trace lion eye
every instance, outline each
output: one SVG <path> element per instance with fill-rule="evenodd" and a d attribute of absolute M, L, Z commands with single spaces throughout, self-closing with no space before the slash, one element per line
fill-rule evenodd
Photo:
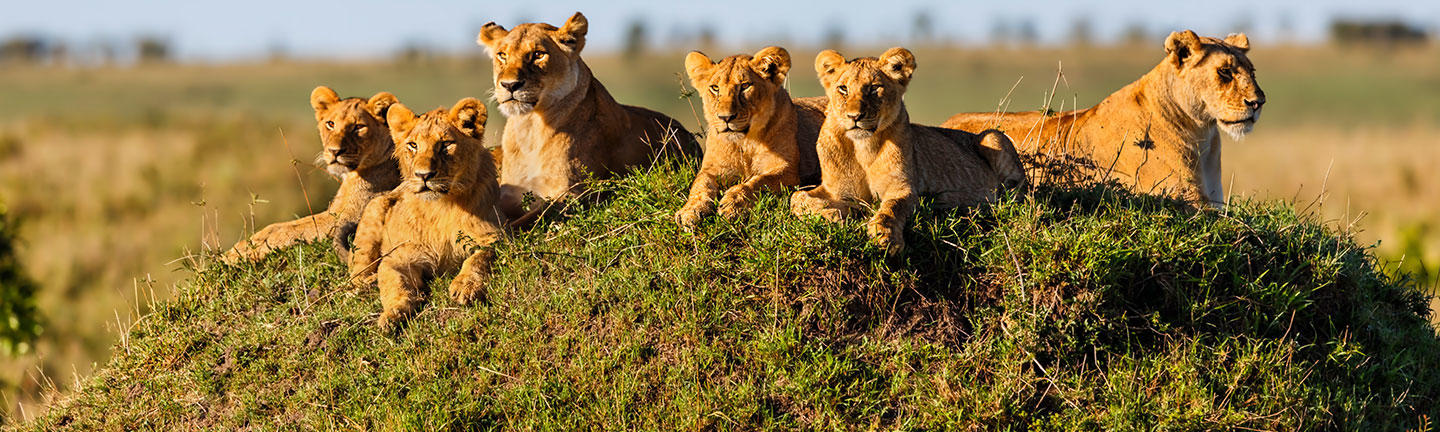
<path fill-rule="evenodd" d="M 496 54 L 496 58 L 502 63 L 506 61 L 507 57 L 506 53 L 500 52 Z"/>
<path fill-rule="evenodd" d="M 744 83 L 740 84 L 739 89 L 741 92 L 745 92 L 751 88 L 751 84 L 747 82 L 748 83 Z"/>
<path fill-rule="evenodd" d="M 718 95 L 720 90 L 719 86 L 717 85 L 710 85 L 709 88 L 712 93 Z"/>
<path fill-rule="evenodd" d="M 839 94 L 844 95 L 848 95 L 848 87 L 843 85 L 836 87 L 836 90 Z"/>
<path fill-rule="evenodd" d="M 1233 71 L 1227 68 L 1221 69 L 1217 72 L 1219 79 L 1223 82 L 1230 82 L 1233 78 Z"/>
<path fill-rule="evenodd" d="M 533 53 L 532 54 L 532 61 L 540 61 L 544 59 L 548 54 L 544 52 L 538 51 Z"/>
<path fill-rule="evenodd" d="M 366 131 L 367 127 L 363 125 L 357 125 L 359 124 L 352 126 L 353 131 L 358 134 L 362 134 Z"/>
<path fill-rule="evenodd" d="M 414 142 L 410 142 L 406 144 L 408 148 L 411 152 L 416 152 L 418 149 L 418 144 Z"/>
<path fill-rule="evenodd" d="M 325 124 L 328 130 L 333 130 L 335 126 L 335 123 L 332 121 L 327 121 Z"/>

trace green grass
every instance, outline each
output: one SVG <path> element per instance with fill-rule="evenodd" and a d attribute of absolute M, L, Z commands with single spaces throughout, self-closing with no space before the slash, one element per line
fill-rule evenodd
<path fill-rule="evenodd" d="M 422 312 L 398 335 L 383 335 L 373 325 L 379 308 L 375 290 L 346 289 L 345 271 L 325 243 L 291 248 L 256 266 L 207 265 L 129 330 L 105 367 L 23 429 L 291 429 L 442 430 L 508 429 L 705 430 L 796 429 L 1180 430 L 1253 428 L 1263 430 L 1398 430 L 1426 427 L 1440 412 L 1440 340 L 1425 319 L 1427 299 L 1412 283 L 1384 275 L 1368 251 L 1281 203 L 1242 203 L 1225 212 L 1188 213 L 1172 203 L 1103 187 L 1080 190 L 1042 188 L 985 209 L 938 214 L 922 209 L 908 232 L 909 250 L 891 259 L 867 242 L 860 222 L 838 225 L 788 216 L 782 196 L 762 198 L 744 223 L 711 219 L 694 234 L 682 233 L 671 220 L 695 166 L 684 164 L 595 185 L 613 197 L 602 204 L 580 203 L 496 248 L 500 260 L 485 302 L 459 307 L 444 292 L 448 277 L 434 281 Z"/>

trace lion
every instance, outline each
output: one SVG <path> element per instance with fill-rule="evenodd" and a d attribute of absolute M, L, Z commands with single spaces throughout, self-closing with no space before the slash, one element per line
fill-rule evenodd
<path fill-rule="evenodd" d="M 816 59 L 815 67 L 828 98 L 824 121 L 816 144 L 822 179 L 818 187 L 793 193 L 789 204 L 796 215 L 818 215 L 835 223 L 867 206 L 875 209 L 866 227 L 872 238 L 891 255 L 904 249 L 903 227 L 913 209 L 917 195 L 932 195 L 938 209 L 992 203 L 1001 188 L 1021 188 L 1027 181 L 1016 150 L 1004 134 L 989 130 L 978 134 L 911 123 L 902 98 L 917 65 L 911 51 L 898 47 L 885 51 L 879 58 L 867 57 L 848 60 L 832 49 L 821 52 Z"/>
<path fill-rule="evenodd" d="M 676 220 L 683 228 L 693 228 L 701 218 L 715 210 L 714 198 L 722 187 L 727 187 L 719 204 L 719 214 L 732 218 L 740 216 L 757 190 L 766 189 L 778 192 L 798 186 L 813 185 L 818 182 L 819 170 L 814 147 L 824 116 L 825 97 L 812 97 L 792 100 L 783 84 L 791 65 L 790 54 L 783 48 L 770 46 L 751 55 L 734 55 L 715 62 L 699 51 L 689 52 L 684 66 L 693 85 L 702 95 L 707 130 L 704 156 L 686 203 L 676 214 Z"/>
<path fill-rule="evenodd" d="M 392 155 L 393 145 L 386 117 L 388 109 L 399 101 L 390 92 L 381 92 L 368 99 L 358 98 L 340 99 L 335 91 L 325 86 L 318 86 L 312 92 L 310 98 L 323 148 L 315 163 L 324 166 L 328 173 L 341 180 L 341 185 L 326 211 L 291 221 L 272 224 L 236 244 L 223 258 L 232 263 L 241 260 L 258 261 L 273 251 L 298 243 L 332 238 L 342 258 L 348 253 L 348 237 L 360 219 L 364 206 L 372 199 L 391 190 L 400 183 L 397 164 Z"/>
<path fill-rule="evenodd" d="M 502 218 L 494 208 L 499 188 L 492 156 L 482 143 L 487 113 L 485 106 L 476 98 L 464 98 L 448 110 L 440 108 L 418 116 L 402 104 L 392 105 L 387 116 L 396 146 L 394 153 L 404 177 L 403 183 L 393 191 L 373 200 L 366 206 L 355 237 L 356 249 L 350 259 L 351 281 L 360 286 L 368 286 L 378 280 L 382 310 L 378 323 L 381 328 L 390 329 L 414 314 L 429 278 L 459 268 L 459 273 L 449 285 L 449 292 L 458 303 L 467 304 L 480 297 L 489 278 L 494 256 L 486 247 L 505 237 Z"/>
<path fill-rule="evenodd" d="M 501 113 L 507 117 L 502 143 L 499 208 L 517 224 L 527 223 L 551 202 L 561 201 L 581 194 L 586 179 L 606 179 L 635 168 L 648 166 L 663 156 L 695 156 L 698 150 L 695 138 L 676 120 L 652 110 L 617 103 L 579 55 L 585 45 L 588 22 L 578 11 L 559 28 L 543 23 L 527 23 L 508 30 L 492 22 L 485 24 L 479 32 L 477 44 L 484 46 L 493 63 L 494 98 Z M 526 212 L 527 194 L 538 199 Z"/>
<path fill-rule="evenodd" d="M 1020 152 L 1042 161 L 1055 158 L 1078 159 L 1084 168 L 1079 174 L 1084 180 L 1116 179 L 1140 192 L 1156 192 L 1178 198 L 1195 205 L 1223 206 L 1226 198 L 1221 177 L 1221 130 L 1235 139 L 1241 139 L 1252 130 L 1267 99 L 1255 79 L 1255 69 L 1247 55 L 1250 46 L 1246 34 L 1231 34 L 1223 40 L 1197 36 L 1192 30 L 1171 33 L 1164 43 L 1166 58 L 1140 79 L 1120 89 L 1092 108 L 1058 113 L 1029 112 L 1009 113 L 964 113 L 953 115 L 942 126 L 969 131 L 997 128 L 1017 140 Z"/>

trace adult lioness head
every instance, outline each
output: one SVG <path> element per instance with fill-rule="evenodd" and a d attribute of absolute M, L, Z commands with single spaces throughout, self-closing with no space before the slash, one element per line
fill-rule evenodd
<path fill-rule="evenodd" d="M 700 91 L 710 133 L 727 139 L 736 140 L 743 138 L 752 125 L 752 121 L 762 122 L 769 119 L 776 110 L 775 94 L 780 91 L 791 65 L 790 56 L 784 48 L 771 46 L 763 49 L 753 55 L 734 55 L 715 62 L 699 51 L 689 53 L 685 61 L 686 70 L 693 86 Z"/>
<path fill-rule="evenodd" d="M 1178 86 L 1174 87 L 1175 97 L 1194 106 L 1203 104 L 1203 114 L 1216 122 L 1218 127 L 1234 138 L 1240 138 L 1252 130 L 1266 100 L 1265 95 L 1256 82 L 1254 66 L 1248 58 L 1249 42 L 1245 34 L 1232 34 L 1224 39 L 1197 36 L 1193 31 L 1172 32 L 1165 42 L 1168 64 L 1174 68 Z"/>
<path fill-rule="evenodd" d="M 331 175 L 342 177 L 360 167 L 376 164 L 388 158 L 393 147 L 386 119 L 388 108 L 397 103 L 396 97 L 389 92 L 380 92 L 368 100 L 361 98 L 340 99 L 335 91 L 323 85 L 313 89 L 310 99 L 311 105 L 314 110 L 323 147 L 321 154 L 317 158 L 317 164 L 322 164 Z"/>
<path fill-rule="evenodd" d="M 867 139 L 878 131 L 886 130 L 900 119 L 904 110 L 902 97 L 916 67 L 916 62 L 912 53 L 905 48 L 895 47 L 884 52 L 879 58 L 864 57 L 846 61 L 842 55 L 833 50 L 822 51 L 816 58 L 815 67 L 829 100 L 826 111 L 827 124 L 833 119 L 846 130 L 846 135 L 852 139 Z"/>
<path fill-rule="evenodd" d="M 426 200 L 434 200 L 442 197 L 472 193 L 483 179 L 494 177 L 494 164 L 482 142 L 487 114 L 485 106 L 476 98 L 464 98 L 448 110 L 439 108 L 418 116 L 402 104 L 397 104 L 390 109 L 388 116 L 393 138 L 396 143 L 394 154 L 399 163 L 404 180 L 397 189 L 415 194 Z"/>
<path fill-rule="evenodd" d="M 494 96 L 502 113 L 508 117 L 526 114 L 538 107 L 543 110 L 547 103 L 563 98 L 581 85 L 580 53 L 584 45 L 589 22 L 578 11 L 560 28 L 544 23 L 520 24 L 510 31 L 492 22 L 483 25 L 476 42 L 485 47 L 493 60 Z"/>

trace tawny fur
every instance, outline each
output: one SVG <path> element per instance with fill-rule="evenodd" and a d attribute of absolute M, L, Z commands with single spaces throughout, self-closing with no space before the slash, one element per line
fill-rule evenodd
<path fill-rule="evenodd" d="M 360 219 L 364 206 L 373 198 L 392 190 L 400 181 L 396 162 L 392 156 L 393 145 L 385 117 L 389 107 L 397 102 L 395 96 L 387 92 L 378 93 L 369 99 L 355 98 L 340 99 L 332 89 L 322 86 L 314 89 L 310 97 L 323 147 L 317 161 L 331 174 L 341 180 L 340 188 L 324 212 L 291 221 L 270 224 L 247 239 L 239 242 L 223 256 L 227 261 L 260 260 L 272 251 L 298 243 L 330 238 L 335 242 L 337 252 L 344 258 L 349 252 L 348 237 Z"/>
<path fill-rule="evenodd" d="M 396 146 L 395 153 L 405 180 L 393 192 L 375 199 L 366 207 L 355 238 L 356 249 L 350 260 L 352 281 L 364 287 L 378 280 L 382 312 L 378 323 L 383 328 L 390 328 L 414 314 L 429 279 L 459 267 L 459 272 L 450 285 L 449 292 L 458 303 L 467 304 L 482 295 L 493 265 L 493 253 L 485 247 L 503 238 L 502 218 L 493 207 L 499 189 L 492 157 L 482 144 L 486 114 L 485 105 L 473 98 L 465 98 L 449 110 L 436 109 L 418 117 L 402 104 L 392 107 L 388 116 Z"/>
<path fill-rule="evenodd" d="M 676 214 L 677 223 L 688 229 L 715 210 L 715 196 L 726 187 L 719 203 L 719 214 L 732 218 L 741 216 L 758 190 L 784 192 L 798 186 L 818 183 L 819 170 L 815 152 L 815 141 L 824 118 L 825 97 L 792 99 L 783 85 L 791 64 L 789 53 L 781 47 L 766 47 L 753 55 L 734 55 L 716 62 L 696 50 L 686 57 L 686 70 L 692 84 L 702 95 L 707 130 L 704 157 L 685 204 Z"/>
<path fill-rule="evenodd" d="M 580 57 L 589 24 L 582 14 L 576 13 L 560 29 L 545 23 L 527 23 L 508 30 L 492 22 L 483 26 L 476 41 L 492 56 L 495 99 L 507 120 L 502 141 L 499 206 L 505 214 L 523 225 L 550 201 L 564 200 L 580 193 L 584 180 L 605 179 L 638 167 L 648 166 L 662 156 L 694 155 L 698 150 L 694 137 L 672 118 L 647 109 L 617 103 Z M 527 193 L 537 199 L 527 215 L 525 203 Z"/>
<path fill-rule="evenodd" d="M 819 188 L 793 193 L 789 204 L 796 215 L 815 214 L 836 222 L 866 207 L 875 209 L 866 228 L 878 244 L 892 254 L 904 248 L 903 228 L 919 195 L 933 196 L 938 207 L 970 206 L 994 201 L 1000 188 L 1024 186 L 1025 176 L 1014 147 L 1004 135 L 993 130 L 978 134 L 911 124 L 902 98 L 916 66 L 914 56 L 906 49 L 896 47 L 879 56 L 847 60 L 834 50 L 823 51 L 816 59 L 816 70 L 829 98 L 817 146 L 822 178 Z"/>
<path fill-rule="evenodd" d="M 998 113 L 962 113 L 951 117 L 942 126 L 969 131 L 997 128 L 1016 140 L 1019 151 L 1042 161 L 1078 161 L 1082 178 L 1099 181 L 1115 179 L 1139 192 L 1168 195 L 1199 205 L 1222 206 L 1226 199 L 1221 174 L 1221 130 L 1239 140 L 1254 127 L 1266 98 L 1255 80 L 1254 68 L 1247 56 L 1249 41 L 1244 34 L 1233 34 L 1223 40 L 1197 36 L 1189 30 L 1170 34 L 1165 43 L 1166 59 L 1138 80 L 1117 91 L 1092 108 L 1049 114 L 1038 112 Z"/>

